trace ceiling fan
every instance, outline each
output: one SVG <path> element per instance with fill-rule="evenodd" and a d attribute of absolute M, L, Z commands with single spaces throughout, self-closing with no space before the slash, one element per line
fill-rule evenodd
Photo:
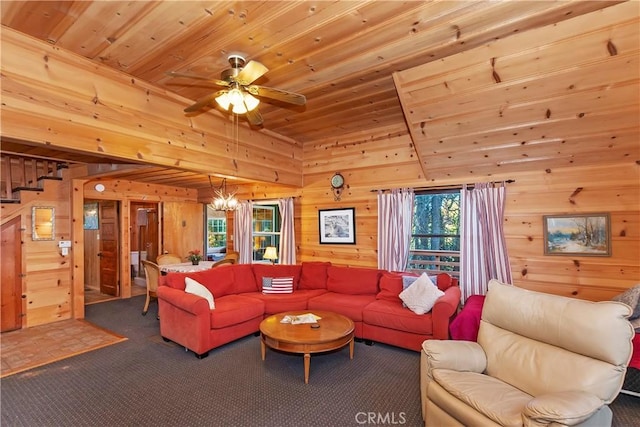
<path fill-rule="evenodd" d="M 269 69 L 262 64 L 252 60 L 246 63 L 245 58 L 236 54 L 232 54 L 227 58 L 232 68 L 222 71 L 220 80 L 198 75 L 181 73 L 173 71 L 165 73 L 172 77 L 181 77 L 207 81 L 225 88 L 207 95 L 199 99 L 192 105 L 183 110 L 188 113 L 197 111 L 210 104 L 215 100 L 220 107 L 227 111 L 231 111 L 236 114 L 245 114 L 251 125 L 258 126 L 264 122 L 257 107 L 260 101 L 255 96 L 279 101 L 295 105 L 303 105 L 307 102 L 305 96 L 295 93 L 279 89 L 251 84 L 265 74 Z"/>

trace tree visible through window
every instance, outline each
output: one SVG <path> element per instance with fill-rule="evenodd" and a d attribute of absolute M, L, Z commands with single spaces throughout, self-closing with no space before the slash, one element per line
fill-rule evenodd
<path fill-rule="evenodd" d="M 225 212 L 215 210 L 209 206 L 207 206 L 206 233 L 206 251 L 208 259 L 218 259 L 222 258 L 227 246 L 227 222 Z"/>
<path fill-rule="evenodd" d="M 264 253 L 267 247 L 272 246 L 279 248 L 280 230 L 281 223 L 278 204 L 256 204 L 253 208 L 253 261 L 259 261 L 263 260 Z"/>
<path fill-rule="evenodd" d="M 407 270 L 419 272 L 423 271 L 434 272 L 445 271 L 455 276 L 459 275 L 459 262 L 460 240 L 459 228 L 460 212 L 460 193 L 456 190 L 445 192 L 427 192 L 417 193 L 415 197 L 410 257 Z"/>

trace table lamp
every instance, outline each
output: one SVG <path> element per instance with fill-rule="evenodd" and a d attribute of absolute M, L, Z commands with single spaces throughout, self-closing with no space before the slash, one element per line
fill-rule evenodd
<path fill-rule="evenodd" d="M 271 260 L 272 264 L 275 264 L 275 261 L 278 257 L 276 247 L 270 246 L 268 248 L 267 246 L 263 257 L 263 259 Z"/>

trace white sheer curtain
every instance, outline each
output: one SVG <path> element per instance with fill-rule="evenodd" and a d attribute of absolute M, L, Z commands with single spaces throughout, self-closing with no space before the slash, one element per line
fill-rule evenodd
<path fill-rule="evenodd" d="M 409 257 L 414 201 L 415 197 L 413 189 L 393 189 L 388 194 L 378 190 L 378 268 L 393 271 L 405 271 Z"/>
<path fill-rule="evenodd" d="M 234 246 L 235 250 L 239 252 L 239 263 L 246 264 L 251 264 L 253 259 L 253 241 L 252 237 L 253 229 L 252 225 L 253 221 L 253 204 L 251 201 L 239 202 L 238 207 L 234 213 L 234 232 L 233 230 Z"/>
<path fill-rule="evenodd" d="M 461 209 L 460 232 L 461 236 L 460 281 L 463 302 L 470 295 L 478 294 L 482 295 L 486 294 L 488 281 L 493 278 L 505 283 L 512 284 L 512 279 L 503 228 L 506 191 L 504 183 L 497 186 L 491 183 L 477 183 L 469 190 L 465 184 L 461 192 Z"/>
<path fill-rule="evenodd" d="M 281 219 L 280 236 L 279 259 L 279 264 L 287 264 L 296 265 L 296 259 L 295 233 L 294 226 L 294 205 L 293 198 L 287 198 L 283 199 L 279 199 L 278 202 Z"/>

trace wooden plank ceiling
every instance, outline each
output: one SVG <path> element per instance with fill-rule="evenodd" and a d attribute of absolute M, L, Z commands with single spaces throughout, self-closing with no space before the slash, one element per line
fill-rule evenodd
<path fill-rule="evenodd" d="M 347 135 L 361 135 L 365 140 L 369 132 L 409 133 L 408 123 L 427 177 L 443 177 L 447 172 L 428 173 L 427 164 L 441 162 L 444 156 L 452 156 L 461 161 L 467 156 L 464 166 L 448 162 L 449 167 L 468 169 L 470 141 L 474 138 L 466 128 L 460 143 L 450 145 L 455 153 L 434 150 L 433 144 L 442 139 L 454 140 L 461 127 L 454 110 L 459 103 L 475 96 L 476 107 L 465 109 L 464 123 L 480 123 L 492 115 L 477 106 L 477 101 L 504 93 L 508 88 L 468 91 L 448 103 L 454 89 L 438 93 L 433 107 L 425 107 L 419 112 L 403 112 L 392 74 L 430 63 L 439 63 L 448 58 L 514 34 L 520 34 L 616 5 L 620 2 L 578 1 L 512 1 L 504 2 L 474 1 L 421 2 L 373 1 L 300 2 L 286 1 L 84 1 L 15 1 L 2 3 L 1 24 L 193 100 L 218 90 L 215 85 L 195 80 L 167 77 L 166 71 L 197 74 L 217 79 L 228 66 L 227 57 L 233 52 L 263 64 L 270 70 L 255 83 L 306 95 L 307 103 L 305 107 L 290 107 L 263 99 L 260 108 L 266 129 L 306 144 L 339 139 Z M 116 177 L 194 188 L 209 187 L 207 176 L 189 174 L 182 179 L 165 169 L 155 167 L 150 174 L 126 170 Z M 531 159 L 536 158 L 535 144 L 526 144 L 526 152 L 503 137 L 499 144 L 511 146 L 499 159 L 504 166 L 526 154 Z M 466 65 L 458 60 L 452 71 L 459 74 L 459 82 L 481 72 L 491 77 L 492 69 L 485 66 L 461 71 Z M 434 131 L 432 138 L 423 138 L 418 127 L 429 120 L 455 133 Z M 577 156 L 580 142 L 567 124 L 555 138 L 575 141 L 572 154 Z M 546 105 L 540 104 L 538 108 L 551 109 L 555 119 L 563 99 Z M 73 161 L 95 163 L 102 160 L 74 153 Z M 426 86 L 440 86 L 445 78 L 435 74 Z M 510 98 L 503 95 L 490 105 L 493 110 Z M 520 63 L 514 58 L 513 68 L 529 64 L 522 57 Z M 201 114 L 226 114 L 213 108 Z M 528 78 L 534 86 L 536 75 L 529 70 Z M 588 72 L 599 73 L 605 71 L 595 66 Z M 626 75 L 617 80 L 629 83 L 630 76 Z M 546 84 L 537 89 L 543 98 Z M 617 86 L 611 96 L 617 96 L 622 89 Z M 64 157 L 64 153 L 55 152 L 52 157 Z M 526 138 L 537 139 L 541 136 L 532 134 Z M 166 181 L 157 178 L 166 172 Z M 509 129 L 508 123 L 501 123 L 502 128 Z M 415 84 L 406 90 L 415 92 Z M 490 173 L 488 165 L 482 172 Z"/>

